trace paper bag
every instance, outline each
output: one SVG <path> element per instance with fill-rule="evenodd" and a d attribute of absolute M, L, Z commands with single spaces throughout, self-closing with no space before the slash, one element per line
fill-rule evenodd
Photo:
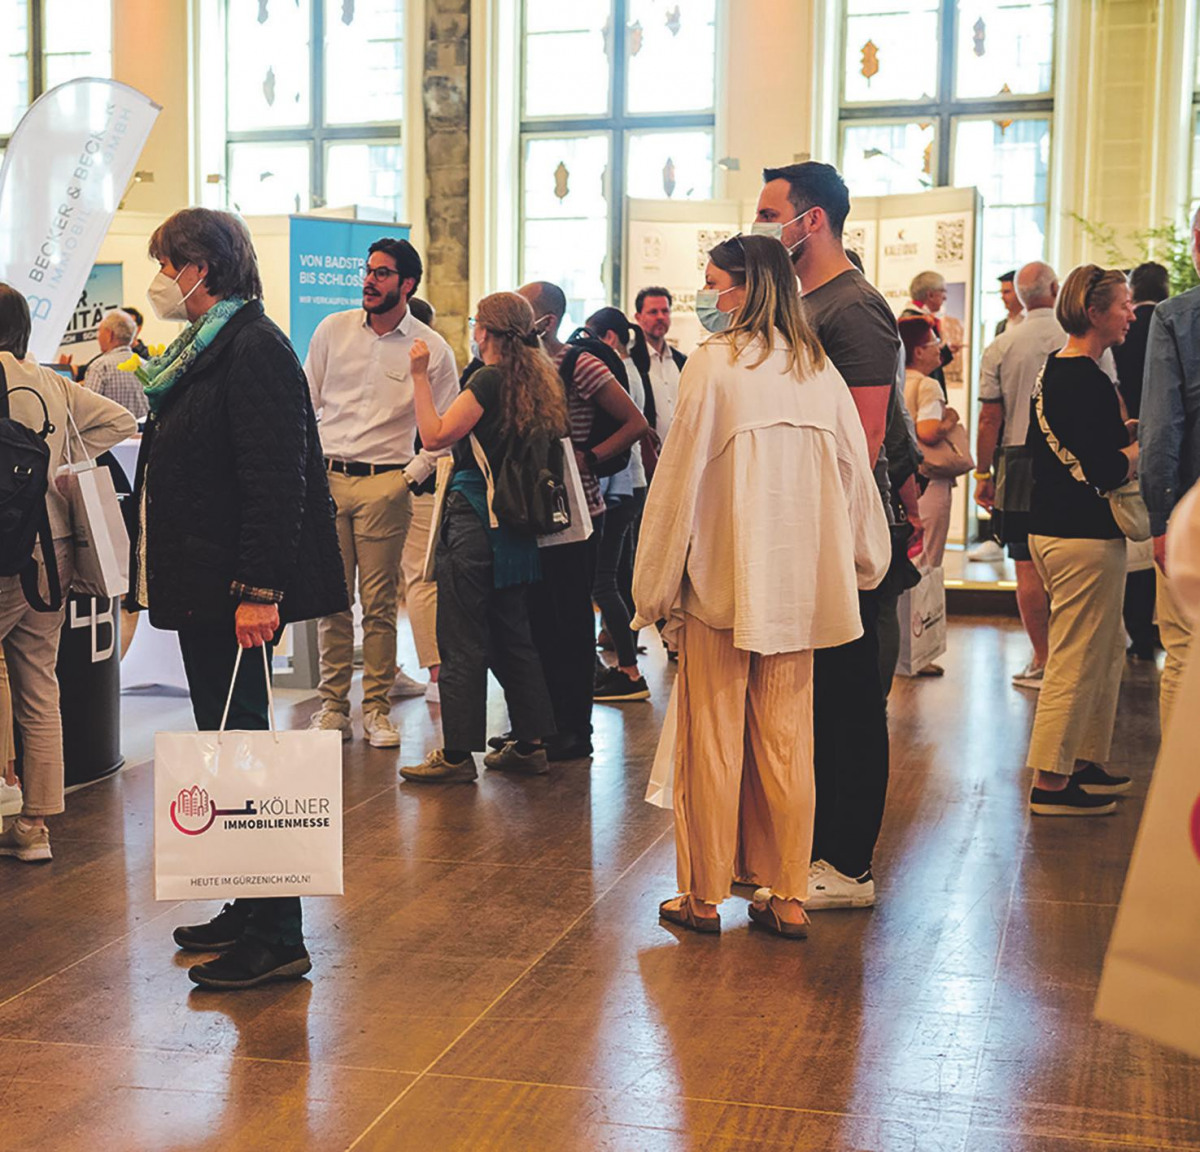
<path fill-rule="evenodd" d="M 221 899 L 342 894 L 343 890 L 342 786 L 341 733 L 330 731 L 224 731 L 215 732 L 158 733 L 155 748 L 155 891 L 158 900 Z"/>
<path fill-rule="evenodd" d="M 67 499 L 70 511 L 74 554 L 73 590 L 81 595 L 107 599 L 123 596 L 129 589 L 129 540 L 111 474 L 107 468 L 97 467 L 94 461 L 68 466 L 55 481 Z"/>
<path fill-rule="evenodd" d="M 1106 958 L 1095 1009 L 1095 1017 L 1200 1057 L 1200 781 L 1195 750 L 1200 743 L 1200 662 L 1193 651 L 1179 691 L 1149 791 Z"/>
<path fill-rule="evenodd" d="M 901 594 L 897 609 L 900 627 L 900 654 L 896 672 L 903 676 L 914 676 L 925 666 L 946 652 L 946 620 L 943 569 L 922 569 L 922 580 L 914 587 Z"/>

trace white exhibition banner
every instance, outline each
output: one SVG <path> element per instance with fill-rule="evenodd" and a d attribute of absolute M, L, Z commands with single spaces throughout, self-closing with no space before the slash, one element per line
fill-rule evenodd
<path fill-rule="evenodd" d="M 982 201 L 976 188 L 937 188 L 918 193 L 854 198 L 843 236 L 847 247 L 855 249 L 863 257 L 866 277 L 879 288 L 897 316 L 909 305 L 911 280 L 922 271 L 938 271 L 947 283 L 947 298 L 939 316 L 944 341 L 964 347 L 944 371 L 948 404 L 955 409 L 974 437 L 975 411 L 973 383 L 982 349 L 978 345 L 979 229 Z M 966 541 L 969 483 L 958 483 L 954 489 L 949 540 L 957 544 Z"/>
<path fill-rule="evenodd" d="M 739 205 L 731 201 L 679 201 L 626 199 L 626 250 L 624 256 L 624 310 L 631 319 L 634 315 L 637 291 L 646 286 L 663 286 L 671 292 L 673 301 L 670 342 L 686 354 L 692 352 L 707 334 L 698 321 L 695 311 L 695 294 L 703 285 L 709 249 L 739 232 Z"/>
<path fill-rule="evenodd" d="M 72 319 L 105 236 L 161 107 L 130 86 L 106 79 L 82 78 L 57 86 L 36 100 L 19 122 L 6 149 L 0 174 L 0 279 L 24 293 L 29 303 L 33 325 L 29 353 L 42 363 L 52 360 Z"/>

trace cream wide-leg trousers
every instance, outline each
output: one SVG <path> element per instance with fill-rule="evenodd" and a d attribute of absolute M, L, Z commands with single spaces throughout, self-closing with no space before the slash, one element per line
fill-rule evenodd
<path fill-rule="evenodd" d="M 812 650 L 763 655 L 734 648 L 732 631 L 715 630 L 689 615 L 685 620 L 680 645 L 674 799 L 678 889 L 708 903 L 718 904 L 729 895 L 741 833 L 740 873 L 752 875 L 782 899 L 807 898 L 814 811 L 812 688 Z"/>

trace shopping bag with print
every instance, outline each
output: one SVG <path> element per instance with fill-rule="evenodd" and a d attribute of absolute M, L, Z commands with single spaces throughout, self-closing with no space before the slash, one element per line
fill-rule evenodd
<path fill-rule="evenodd" d="M 896 672 L 903 676 L 915 676 L 923 668 L 946 652 L 946 617 L 943 569 L 939 567 L 934 569 L 923 568 L 920 583 L 900 595 L 897 609 L 900 628 L 900 654 Z"/>
<path fill-rule="evenodd" d="M 1192 658 L 1187 666 L 1150 786 L 1109 946 L 1095 1006 L 1095 1017 L 1200 1057 L 1200 774 L 1196 769 L 1196 749 L 1200 744 L 1200 659 Z"/>
<path fill-rule="evenodd" d="M 678 723 L 677 716 L 678 704 L 677 679 L 672 688 L 656 753 L 644 800 L 649 804 L 669 810 L 673 810 L 673 795 L 675 772 L 675 758 Z"/>
<path fill-rule="evenodd" d="M 562 442 L 564 457 L 564 481 L 569 502 L 570 524 L 566 529 L 552 534 L 538 537 L 538 547 L 545 548 L 588 540 L 592 533 L 592 521 L 582 483 L 572 441 L 565 437 Z"/>
<path fill-rule="evenodd" d="M 155 888 L 158 900 L 334 895 L 343 893 L 342 746 L 339 732 L 311 730 L 277 731 L 268 675 L 270 731 L 226 730 L 233 683 L 218 732 L 159 733 L 156 738 L 154 774 Z M 243 654 L 239 647 L 234 669 L 234 679 Z"/>
<path fill-rule="evenodd" d="M 123 596 L 129 589 L 129 539 L 110 471 L 88 458 L 72 458 L 72 438 L 82 451 L 83 443 L 68 409 L 69 428 L 65 439 L 67 462 L 60 470 L 55 482 L 59 490 L 66 498 L 69 506 L 73 541 L 74 563 L 72 589 L 80 595 L 109 599 Z"/>

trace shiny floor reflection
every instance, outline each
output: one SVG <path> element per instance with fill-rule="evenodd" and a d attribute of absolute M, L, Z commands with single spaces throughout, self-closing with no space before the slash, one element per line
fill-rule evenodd
<path fill-rule="evenodd" d="M 211 913 L 217 905 L 157 905 L 152 899 L 151 765 L 144 763 L 74 795 L 53 829 L 54 863 L 39 868 L 0 860 L 0 1150 L 285 1149 L 547 1150 L 870 1149 L 879 1152 L 1080 1152 L 1104 1149 L 1200 1149 L 1200 1063 L 1092 1021 L 1091 1007 L 1157 744 L 1156 668 L 1130 664 L 1124 681 L 1115 755 L 1137 784 L 1111 820 L 1028 822 L 1022 762 L 1036 698 L 1008 685 L 1028 653 L 1014 620 L 966 619 L 953 623 L 944 680 L 898 681 L 891 702 L 892 784 L 877 868 L 880 905 L 871 911 L 814 913 L 811 939 L 798 946 L 749 930 L 742 899 L 725 905 L 726 933 L 714 940 L 662 928 L 655 904 L 675 890 L 670 816 L 641 802 L 672 673 L 658 651 L 648 657 L 653 702 L 597 709 L 597 759 L 536 779 L 482 777 L 476 787 L 398 785 L 396 765 L 419 758 L 436 739 L 436 709 L 417 699 L 396 704 L 402 753 L 346 745 L 346 897 L 307 902 L 312 980 L 233 996 L 192 991 L 169 936 L 172 925 Z M 129 746 L 147 749 L 159 712 L 142 699 L 127 708 Z M 293 699 L 286 720 L 302 726 L 314 705 Z"/>

